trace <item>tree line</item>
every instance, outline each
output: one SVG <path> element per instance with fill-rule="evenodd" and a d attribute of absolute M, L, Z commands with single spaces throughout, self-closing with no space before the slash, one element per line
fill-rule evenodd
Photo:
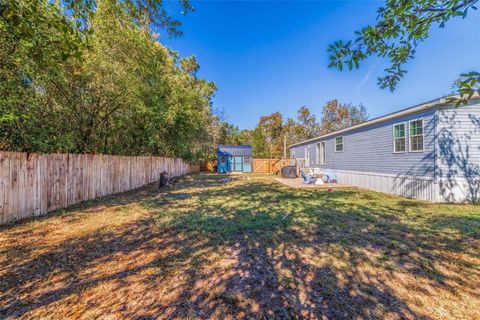
<path fill-rule="evenodd" d="M 366 107 L 362 105 L 357 106 L 350 103 L 342 103 L 335 99 L 326 103 L 321 110 L 320 122 L 307 106 L 303 106 L 298 109 L 296 119 L 289 118 L 285 119 L 280 112 L 275 112 L 269 115 L 260 117 L 259 121 L 254 129 L 245 129 L 241 130 L 237 127 L 226 122 L 220 124 L 219 136 L 218 140 L 220 144 L 230 144 L 234 145 L 245 144 L 252 145 L 253 156 L 260 158 L 280 158 L 284 156 L 285 146 L 295 143 L 340 130 L 363 122 L 368 119 L 368 113 Z"/>
<path fill-rule="evenodd" d="M 98 0 L 94 1 L 0 0 L 0 37 L 2 41 L 0 48 L 0 150 L 35 152 L 103 153 L 107 154 L 172 156 L 195 160 L 202 157 L 213 148 L 211 141 L 219 122 L 212 109 L 211 101 L 216 89 L 215 83 L 197 77 L 199 65 L 195 57 L 180 58 L 179 54 L 161 44 L 154 30 L 161 30 L 172 36 L 180 35 L 179 22 L 168 16 L 161 0 L 143 1 Z M 191 8 L 188 1 L 179 1 L 184 10 Z"/>
<path fill-rule="evenodd" d="M 285 136 L 289 144 L 349 126 L 367 118 L 365 107 L 338 103 L 337 99 L 328 102 L 323 110 L 320 124 L 307 107 L 299 108 L 297 119 L 284 119 L 279 112 L 261 117 L 255 130 L 242 130 L 221 120 L 212 107 L 212 98 L 216 90 L 215 83 L 198 77 L 199 65 L 195 57 L 180 58 L 178 53 L 161 44 L 157 30 L 169 36 L 179 36 L 181 22 L 170 17 L 161 0 L 105 0 L 87 1 L 65 0 L 0 0 L 0 35 L 2 42 L 0 49 L 0 150 L 48 153 L 53 152 L 172 156 L 192 160 L 214 158 L 217 144 L 252 144 L 255 157 L 282 157 Z M 188 1 L 182 0 L 178 2 L 185 14 L 193 9 Z"/>
<path fill-rule="evenodd" d="M 181 36 L 181 22 L 170 15 L 163 0 L 0 0 L 0 146 L 0 150 L 35 152 L 105 153 L 111 154 L 175 156 L 193 160 L 213 157 L 217 143 L 250 143 L 257 157 L 278 157 L 282 155 L 284 139 L 290 144 L 357 123 L 367 118 L 365 108 L 331 101 L 323 108 L 320 123 L 307 107 L 300 108 L 296 119 L 286 119 L 278 112 L 260 118 L 254 130 L 242 130 L 222 121 L 212 108 L 212 99 L 216 90 L 215 83 L 198 77 L 199 65 L 195 57 L 180 58 L 178 53 L 161 44 L 157 32 L 170 36 Z M 402 67 L 414 56 L 417 45 L 428 38 L 431 27 L 436 25 L 443 27 L 451 18 L 464 17 L 475 8 L 477 1 L 410 1 L 399 6 L 397 1 L 389 1 L 380 9 L 376 25 L 366 27 L 359 31 L 356 41 L 336 42 L 329 48 L 331 62 L 329 67 L 353 69 L 373 54 L 390 58 L 391 67 L 386 70 L 387 75 L 379 79 L 379 86 L 393 90 L 406 72 Z M 479 91 L 480 73 L 473 71 L 460 76 L 455 90 L 461 94 L 456 104 L 466 103 Z M 193 10 L 189 0 L 180 0 L 175 3 L 185 15 Z"/>

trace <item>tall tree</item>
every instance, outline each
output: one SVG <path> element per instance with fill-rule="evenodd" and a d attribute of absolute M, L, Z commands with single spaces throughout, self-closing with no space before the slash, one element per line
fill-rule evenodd
<path fill-rule="evenodd" d="M 371 56 L 387 57 L 390 61 L 390 65 L 385 71 L 385 75 L 378 78 L 378 83 L 381 88 L 388 88 L 393 91 L 401 79 L 407 72 L 403 66 L 410 60 L 414 58 L 418 45 L 429 37 L 431 29 L 436 26 L 444 28 L 447 22 L 454 18 L 465 18 L 470 11 L 477 10 L 476 4 L 479 0 L 387 0 L 386 5 L 378 10 L 377 22 L 374 26 L 369 25 L 356 32 L 357 36 L 356 40 L 344 42 L 340 40 L 329 46 L 330 58 L 330 67 L 337 68 L 342 71 L 345 65 L 350 69 L 359 67 L 360 62 Z M 457 104 L 466 103 L 477 91 L 480 95 L 480 89 L 475 87 L 480 81 L 480 72 L 474 71 L 460 76 L 459 91 L 461 98 L 457 100 Z"/>
<path fill-rule="evenodd" d="M 318 123 L 314 114 L 312 114 L 309 108 L 305 106 L 301 106 L 297 112 L 297 117 L 299 125 L 304 129 L 303 138 L 304 139 L 309 139 L 319 135 L 320 131 L 320 127 Z"/>
<path fill-rule="evenodd" d="M 219 137 L 218 144 L 229 145 L 236 145 L 241 144 L 240 139 L 240 130 L 238 127 L 231 124 L 227 122 L 222 122 L 219 126 Z"/>
<path fill-rule="evenodd" d="M 252 140 L 253 130 L 247 129 L 243 129 L 242 131 L 241 129 L 238 135 L 238 143 L 243 145 L 247 145 L 252 144 Z"/>
<path fill-rule="evenodd" d="M 326 134 L 341 130 L 346 128 L 363 122 L 368 119 L 368 115 L 366 109 L 363 105 L 357 106 L 350 104 L 345 104 L 339 103 L 339 101 L 335 99 L 330 101 L 326 103 L 322 110 L 321 127 L 321 134 Z"/>
<path fill-rule="evenodd" d="M 262 116 L 259 121 L 258 126 L 262 133 L 266 143 L 267 149 L 268 147 L 269 157 L 273 158 L 277 157 L 281 157 L 283 153 L 283 118 L 280 112 L 275 112 L 268 116 Z"/>
<path fill-rule="evenodd" d="M 297 119 L 288 118 L 284 125 L 284 135 L 286 140 L 286 144 L 288 145 L 302 141 L 308 139 L 314 138 L 320 134 L 320 125 L 316 119 L 316 116 L 312 113 L 308 107 L 303 106 L 298 109 L 297 114 Z"/>
<path fill-rule="evenodd" d="M 268 158 L 271 156 L 268 144 L 266 139 L 263 133 L 261 128 L 257 126 L 252 132 L 251 142 L 252 146 L 252 152 L 254 157 L 263 158 Z"/>
<path fill-rule="evenodd" d="M 368 120 L 369 116 L 369 115 L 366 108 L 362 103 L 358 106 L 353 105 L 350 103 L 346 105 L 349 110 L 349 112 L 350 126 L 351 126 L 359 124 Z"/>
<path fill-rule="evenodd" d="M 0 96 L 0 147 L 5 150 L 13 150 L 33 152 L 99 152 L 116 154 L 181 156 L 187 159 L 197 158 L 207 150 L 212 141 L 210 126 L 214 119 L 211 106 L 211 98 L 216 89 L 213 83 L 198 78 L 197 73 L 199 66 L 194 56 L 181 60 L 177 54 L 157 42 L 151 32 L 132 18 L 122 3 L 115 0 L 97 0 L 95 10 L 95 15 L 89 20 L 91 35 L 88 49 L 83 50 L 80 58 L 69 56 L 51 69 L 41 67 L 32 57 L 37 50 L 27 41 L 14 42 L 19 39 L 16 34 L 7 32 L 15 28 L 5 20 L 0 20 L 0 31 L 6 38 L 8 46 L 0 49 L 0 62 L 1 92 L 6 94 Z M 31 31 L 34 41 L 40 43 L 45 39 L 54 39 L 59 31 L 54 22 L 61 17 L 53 4 L 37 7 L 48 20 L 37 20 L 38 26 Z"/>
<path fill-rule="evenodd" d="M 58 0 L 54 1 L 44 0 L 0 0 L 0 15 L 5 24 L 9 26 L 12 33 L 17 37 L 33 44 L 36 48 L 38 54 L 32 58 L 44 64 L 43 55 L 49 55 L 50 46 L 55 45 L 59 55 L 64 59 L 73 56 L 79 57 L 81 53 L 80 48 L 84 45 L 83 40 L 88 40 L 93 33 L 92 28 L 92 22 L 99 6 L 100 0 Z M 178 36 L 182 34 L 180 29 L 181 21 L 174 19 L 167 10 L 163 0 L 112 0 L 128 17 L 130 22 L 147 27 L 151 25 L 163 29 L 170 36 Z M 56 40 L 50 39 L 43 43 L 36 42 L 37 36 L 34 28 L 48 21 L 50 26 L 58 30 Z M 193 10 L 190 0 L 178 0 L 183 15 Z M 52 20 L 52 14 L 59 19 Z"/>

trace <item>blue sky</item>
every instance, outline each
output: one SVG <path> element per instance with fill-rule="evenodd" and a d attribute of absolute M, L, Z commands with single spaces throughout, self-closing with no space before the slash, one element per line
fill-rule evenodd
<path fill-rule="evenodd" d="M 201 67 L 199 76 L 217 83 L 218 89 L 214 101 L 214 108 L 224 109 L 226 120 L 242 128 L 253 128 L 261 115 L 279 111 L 286 117 L 295 117 L 297 108 L 305 104 L 318 116 L 323 105 L 329 100 L 336 98 L 343 102 L 362 103 L 367 107 L 372 118 L 439 97 L 451 91 L 452 83 L 460 73 L 480 69 L 480 13 L 473 11 L 467 19 L 454 19 L 443 29 L 433 29 L 430 38 L 418 48 L 416 57 L 406 66 L 408 73 L 394 93 L 377 87 L 377 78 L 386 66 L 385 61 L 374 57 L 364 62 L 359 70 L 342 72 L 328 68 L 328 45 L 338 39 L 352 39 L 355 30 L 375 22 L 376 10 L 382 5 L 381 1 L 193 1 L 196 11 L 182 18 L 184 35 L 180 38 L 170 39 L 161 36 L 160 41 L 179 52 L 181 56 L 196 55 Z"/>

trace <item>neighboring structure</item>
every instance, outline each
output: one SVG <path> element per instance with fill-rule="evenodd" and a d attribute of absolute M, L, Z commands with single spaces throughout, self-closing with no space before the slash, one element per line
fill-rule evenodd
<path fill-rule="evenodd" d="M 218 173 L 237 172 L 252 172 L 252 147 L 249 145 L 219 145 L 217 150 L 218 160 Z"/>
<path fill-rule="evenodd" d="M 480 99 L 472 100 L 469 105 L 457 108 L 442 98 L 368 121 L 339 131 L 295 144 L 290 146 L 291 157 L 305 159 L 305 167 L 317 167 L 334 170 L 339 183 L 349 184 L 377 191 L 436 202 L 480 202 Z"/>

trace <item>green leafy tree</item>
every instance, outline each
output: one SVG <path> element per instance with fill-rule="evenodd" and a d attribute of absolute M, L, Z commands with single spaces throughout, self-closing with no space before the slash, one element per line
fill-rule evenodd
<path fill-rule="evenodd" d="M 298 109 L 296 119 L 288 118 L 284 125 L 284 139 L 286 139 L 286 144 L 288 145 L 316 137 L 316 136 L 320 135 L 320 125 L 316 119 L 316 116 L 312 113 L 308 107 L 303 106 Z"/>
<path fill-rule="evenodd" d="M 219 139 L 218 144 L 227 145 L 237 145 L 242 144 L 240 137 L 240 130 L 238 127 L 231 124 L 227 122 L 222 122 L 219 126 Z"/>
<path fill-rule="evenodd" d="M 93 33 L 92 24 L 101 0 L 58 0 L 54 1 L 44 0 L 0 0 L 0 15 L 4 23 L 10 27 L 10 31 L 17 37 L 29 42 L 36 47 L 37 55 L 32 58 L 41 63 L 45 62 L 43 58 L 50 55 L 50 49 L 53 44 L 59 50 L 55 53 L 65 59 L 71 56 L 81 57 L 81 47 L 86 43 L 82 40 L 87 40 L 87 44 Z M 169 36 L 178 36 L 182 34 L 180 29 L 181 21 L 172 18 L 165 6 L 163 0 L 111 0 L 131 21 L 138 25 L 158 27 L 166 31 Z M 41 43 L 37 41 L 38 37 L 34 27 L 46 23 L 58 31 L 56 39 L 42 39 L 46 42 Z M 184 15 L 194 10 L 189 0 L 179 0 L 178 2 Z M 57 19 L 52 19 L 53 14 Z"/>
<path fill-rule="evenodd" d="M 257 127 L 260 129 L 265 140 L 265 142 L 268 152 L 269 158 L 277 158 L 282 157 L 283 151 L 283 139 L 284 137 L 283 118 L 280 112 L 275 112 L 268 116 L 261 116 Z"/>
<path fill-rule="evenodd" d="M 270 157 L 270 153 L 269 146 L 268 147 L 267 141 L 261 128 L 257 126 L 253 131 L 251 140 L 253 156 L 257 158 L 268 158 Z"/>
<path fill-rule="evenodd" d="M 345 106 L 348 108 L 349 112 L 349 116 L 350 126 L 353 126 L 364 122 L 368 120 L 369 116 L 368 112 L 366 108 L 362 103 L 358 106 L 353 105 L 349 103 Z"/>
<path fill-rule="evenodd" d="M 321 126 L 320 128 L 321 134 L 326 134 L 341 130 L 346 128 L 363 122 L 368 119 L 368 114 L 365 107 L 363 105 L 357 106 L 350 104 L 345 104 L 339 103 L 339 101 L 335 99 L 328 102 L 326 104 L 322 109 Z"/>
<path fill-rule="evenodd" d="M 253 130 L 247 129 L 243 129 L 242 131 L 241 129 L 238 135 L 238 144 L 247 145 L 251 145 L 252 143 L 252 138 Z"/>
<path fill-rule="evenodd" d="M 303 128 L 303 139 L 310 139 L 315 137 L 320 134 L 320 126 L 316 119 L 316 116 L 312 113 L 308 107 L 302 105 L 297 112 L 297 116 L 298 122 L 301 128 Z"/>
<path fill-rule="evenodd" d="M 71 21 L 62 15 L 58 5 L 41 1 L 10 1 L 0 0 L 0 37 L 2 41 L 0 48 L 0 147 L 5 150 L 16 149 L 22 145 L 22 150 L 29 151 L 40 149 L 47 150 L 56 149 L 59 144 L 66 144 L 68 139 L 67 128 L 69 124 L 49 121 L 53 107 L 38 110 L 38 103 L 48 103 L 50 97 L 44 85 L 55 77 L 61 77 L 61 73 L 69 56 L 73 53 L 78 59 L 82 37 L 75 31 Z M 42 119 L 44 123 L 37 123 L 38 119 Z"/>
<path fill-rule="evenodd" d="M 330 58 L 330 67 L 343 70 L 345 66 L 349 69 L 358 68 L 362 61 L 371 56 L 378 56 L 387 58 L 390 62 L 390 66 L 385 70 L 385 74 L 378 79 L 378 83 L 381 88 L 389 88 L 392 92 L 406 73 L 404 66 L 408 61 L 414 57 L 418 45 L 427 39 L 432 28 L 437 26 L 443 28 L 453 18 L 465 18 L 470 11 L 477 10 L 476 4 L 479 0 L 387 0 L 385 6 L 378 10 L 377 24 L 367 26 L 356 32 L 357 38 L 346 42 L 340 41 L 336 42 L 329 46 Z M 459 86 L 460 99 L 456 99 L 458 104 L 467 102 L 476 92 L 480 93 L 476 86 L 480 81 L 480 72 L 473 71 L 461 75 Z"/>
<path fill-rule="evenodd" d="M 37 43 L 42 43 L 43 39 L 54 39 L 57 34 L 62 32 L 53 21 L 62 18 L 63 11 L 51 4 L 37 6 L 45 20 L 35 20 L 36 26 L 29 38 L 19 38 L 13 25 L 7 20 L 0 20 L 0 29 L 7 42 L 0 50 L 0 76 L 3 80 L 0 85 L 0 147 L 4 150 L 13 150 L 33 152 L 98 152 L 115 154 L 180 156 L 186 159 L 195 159 L 203 156 L 212 148 L 212 134 L 211 126 L 215 119 L 211 106 L 211 99 L 216 89 L 213 83 L 198 78 L 199 65 L 194 57 L 180 59 L 177 54 L 159 43 L 146 25 L 132 18 L 131 12 L 125 9 L 125 3 L 112 0 L 98 0 L 95 4 L 95 13 L 88 22 L 90 35 L 88 45 L 83 46 L 80 57 L 70 55 L 65 58 L 57 58 L 52 50 L 54 44 L 39 52 L 53 55 L 43 57 L 50 61 L 56 61 L 55 68 L 50 68 L 40 65 L 38 60 L 33 58 Z"/>
<path fill-rule="evenodd" d="M 304 127 L 298 123 L 295 119 L 289 118 L 285 121 L 284 128 L 284 133 L 287 140 L 288 145 L 299 142 L 306 139 L 306 131 Z"/>

